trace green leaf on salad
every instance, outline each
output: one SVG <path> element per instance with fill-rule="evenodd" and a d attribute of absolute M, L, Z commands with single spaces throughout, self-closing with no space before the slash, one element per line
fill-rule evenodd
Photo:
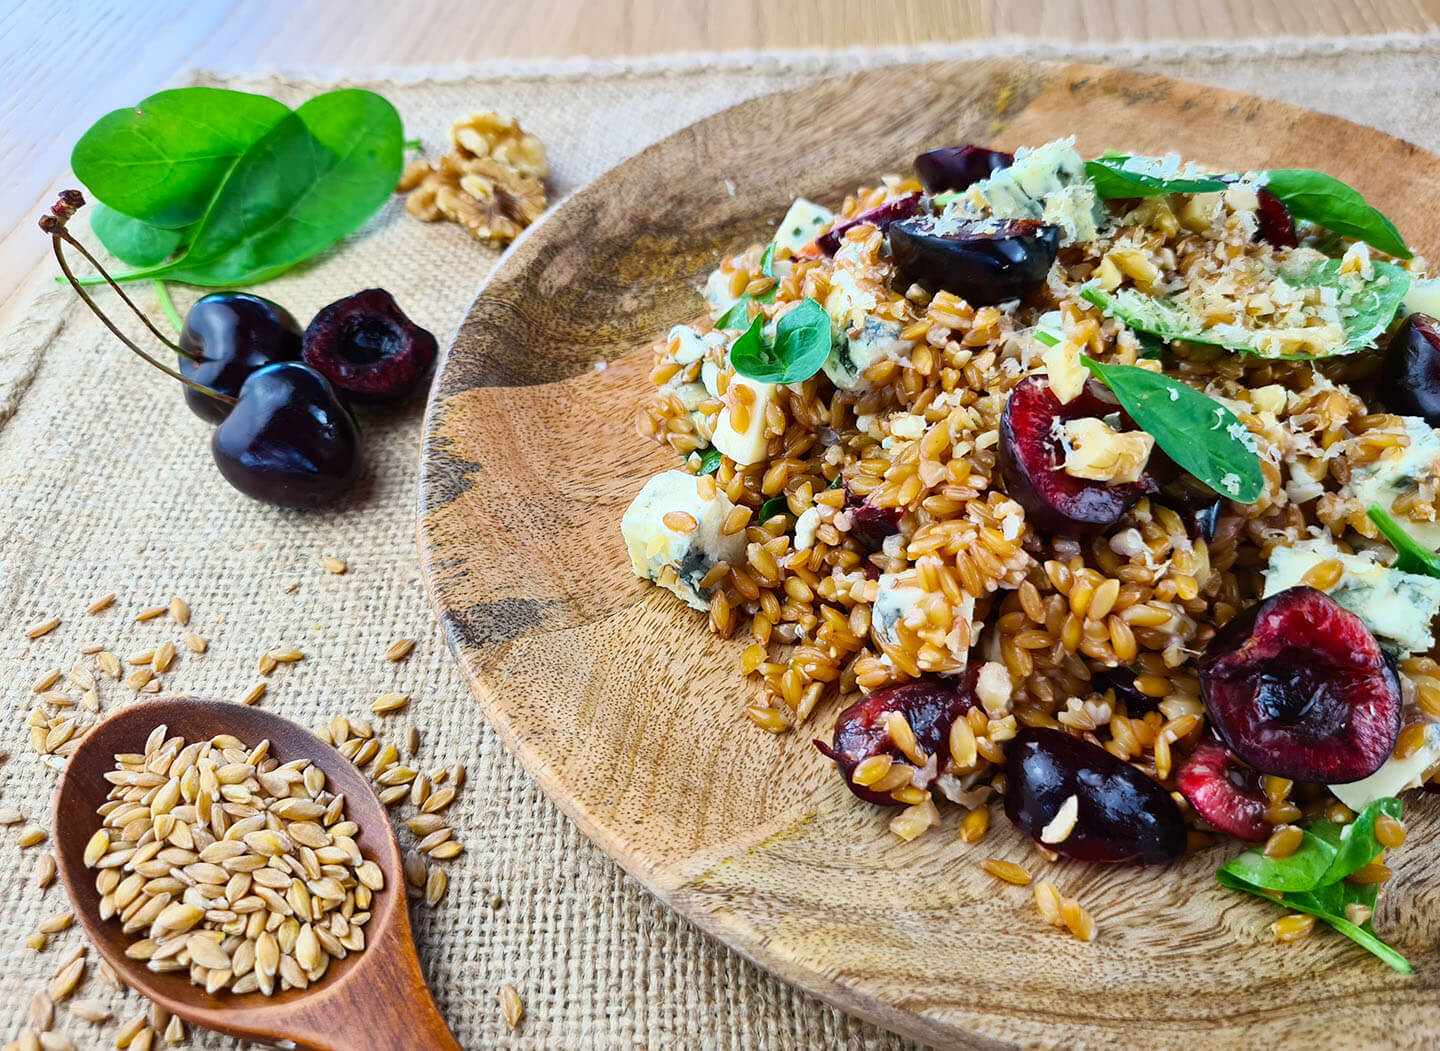
<path fill-rule="evenodd" d="M 1140 198 L 1176 193 L 1204 193 L 1224 190 L 1227 184 L 1222 177 L 1193 173 L 1193 165 L 1185 165 L 1183 174 L 1178 164 L 1174 173 L 1167 171 L 1166 159 L 1138 156 L 1106 155 L 1086 163 L 1086 172 L 1101 199 Z"/>
<path fill-rule="evenodd" d="M 92 232 L 107 250 L 118 259 L 132 266 L 153 266 L 164 262 L 173 256 L 182 248 L 193 231 L 189 228 L 172 229 L 154 226 L 114 210 L 102 202 L 96 202 L 89 214 Z"/>
<path fill-rule="evenodd" d="M 715 327 L 719 329 L 739 329 L 745 327 L 749 319 L 749 303 L 772 303 L 778 291 L 778 281 L 764 292 L 754 297 L 747 293 L 743 294 L 717 319 Z M 768 277 L 774 278 L 774 260 L 777 244 L 772 240 L 763 251 L 760 261 L 761 273 Z"/>
<path fill-rule="evenodd" d="M 1261 847 L 1249 849 L 1219 869 L 1216 879 L 1224 886 L 1266 898 L 1290 910 L 1306 913 L 1321 919 L 1403 974 L 1413 970 L 1405 958 L 1374 934 L 1370 921 L 1358 926 L 1345 916 L 1348 906 L 1359 903 L 1374 911 L 1377 895 L 1376 886 L 1345 883 L 1346 877 L 1376 859 L 1384 849 L 1374 835 L 1374 822 L 1382 813 L 1398 820 L 1402 809 L 1399 799 L 1388 797 L 1371 802 L 1350 824 L 1341 825 L 1321 819 L 1304 825 L 1304 842 L 1294 854 L 1281 859 L 1266 858 Z"/>
<path fill-rule="evenodd" d="M 730 306 L 717 320 L 714 326 L 718 329 L 743 329 L 749 324 L 749 308 L 750 297 L 743 296 Z"/>
<path fill-rule="evenodd" d="M 198 86 L 158 92 L 129 107 L 115 110 L 99 118 L 78 140 L 71 154 L 71 168 L 94 197 L 119 212 L 165 228 L 180 228 L 195 223 L 204 215 L 222 179 L 242 155 L 291 112 L 284 104 L 262 95 Z"/>
<path fill-rule="evenodd" d="M 769 343 L 763 335 L 764 317 L 759 315 L 730 348 L 730 363 L 738 374 L 759 382 L 786 384 L 802 382 L 817 373 L 830 353 L 832 342 L 832 325 L 830 317 L 816 301 L 806 298 L 782 315 L 777 322 L 774 344 Z"/>
<path fill-rule="evenodd" d="M 765 276 L 774 279 L 774 261 L 777 245 L 772 240 L 763 251 L 760 261 L 761 273 Z M 754 297 L 755 301 L 765 303 L 773 302 L 778 290 L 778 281 L 764 292 Z"/>
<path fill-rule="evenodd" d="M 1138 426 L 1154 437 L 1157 445 L 1181 467 L 1222 496 L 1245 504 L 1255 501 L 1264 490 L 1265 482 L 1253 435 L 1224 405 L 1187 385 L 1148 369 L 1123 365 L 1103 365 L 1084 356 L 1084 365 L 1115 394 L 1121 405 Z"/>
<path fill-rule="evenodd" d="M 1397 553 L 1392 568 L 1405 572 L 1440 578 L 1440 555 L 1428 549 L 1406 532 L 1391 514 L 1378 504 L 1371 504 L 1366 513 Z"/>
<path fill-rule="evenodd" d="M 778 515 L 791 515 L 786 497 L 781 495 L 767 499 L 761 508 L 758 522 L 763 523 Z"/>
<path fill-rule="evenodd" d="M 1394 224 L 1366 201 L 1360 193 L 1340 180 L 1322 172 L 1305 169 L 1280 169 L 1261 172 L 1264 187 L 1282 201 L 1295 219 L 1313 222 L 1336 233 L 1355 238 L 1398 258 L 1408 259 L 1413 256 Z"/>
<path fill-rule="evenodd" d="M 1197 316 L 1170 298 L 1153 297 L 1129 288 L 1107 293 L 1094 284 L 1083 287 L 1080 296 L 1121 320 L 1131 329 L 1169 342 L 1177 340 L 1219 346 L 1268 358 L 1287 360 L 1306 360 L 1352 353 L 1371 347 L 1392 322 L 1410 286 L 1410 275 L 1398 266 L 1381 261 L 1373 261 L 1374 277 L 1355 285 L 1341 279 L 1339 272 L 1342 260 L 1329 259 L 1304 271 L 1281 275 L 1290 285 L 1306 287 L 1328 287 L 1334 289 L 1343 335 L 1338 347 L 1326 355 L 1276 354 L 1265 349 L 1265 336 L 1282 330 L 1248 329 L 1232 324 L 1205 326 Z"/>
<path fill-rule="evenodd" d="M 700 463 L 699 474 L 703 475 L 716 473 L 720 465 L 723 455 L 715 446 L 707 446 L 700 454 Z"/>

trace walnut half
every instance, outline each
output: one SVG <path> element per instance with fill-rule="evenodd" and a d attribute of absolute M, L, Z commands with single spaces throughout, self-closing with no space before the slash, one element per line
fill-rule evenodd
<path fill-rule="evenodd" d="M 436 161 L 417 160 L 406 167 L 396 191 L 407 193 L 406 210 L 423 221 L 449 220 L 467 228 L 478 239 L 507 244 L 544 212 L 547 202 L 543 180 L 548 174 L 548 162 L 543 143 L 523 131 L 514 119 L 481 112 L 454 123 L 450 135 L 454 148 Z"/>

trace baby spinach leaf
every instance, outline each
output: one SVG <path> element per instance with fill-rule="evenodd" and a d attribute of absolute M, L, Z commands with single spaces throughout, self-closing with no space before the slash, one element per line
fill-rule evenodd
<path fill-rule="evenodd" d="M 1081 359 L 1092 374 L 1109 387 L 1136 424 L 1155 438 L 1156 444 L 1180 466 L 1219 494 L 1242 503 L 1254 502 L 1264 490 L 1265 483 L 1253 435 L 1225 406 L 1191 387 L 1162 374 L 1134 366 L 1103 365 L 1086 357 Z"/>
<path fill-rule="evenodd" d="M 1310 890 L 1321 885 L 1336 856 L 1335 847 L 1310 830 L 1306 830 L 1300 847 L 1290 856 L 1279 859 L 1268 858 L 1260 849 L 1247 850 L 1221 868 L 1219 872 L 1250 887 L 1277 892 Z"/>
<path fill-rule="evenodd" d="M 1263 186 L 1284 203 L 1294 218 L 1316 223 L 1334 232 L 1357 239 L 1398 258 L 1408 259 L 1413 256 L 1394 224 L 1366 201 L 1360 193 L 1340 180 L 1322 172 L 1304 169 L 1281 169 L 1262 172 Z"/>
<path fill-rule="evenodd" d="M 781 316 L 776 325 L 776 336 L 772 347 L 763 336 L 764 318 L 758 315 L 730 349 L 730 362 L 738 374 L 760 382 L 787 384 L 801 382 L 815 374 L 829 355 L 832 343 L 832 325 L 830 317 L 816 301 L 805 299 Z"/>
<path fill-rule="evenodd" d="M 793 517 L 790 512 L 788 502 L 785 496 L 781 495 L 767 499 L 761 508 L 758 522 L 763 523 L 777 515 L 782 514 Z"/>
<path fill-rule="evenodd" d="M 1343 261 L 1328 259 L 1304 271 L 1292 271 L 1282 275 L 1290 285 L 1334 288 L 1341 319 L 1342 339 L 1338 347 L 1326 355 L 1278 354 L 1267 348 L 1267 338 L 1280 330 L 1250 329 L 1231 324 L 1206 326 L 1190 311 L 1172 299 L 1149 296 L 1130 288 L 1107 293 L 1094 284 L 1081 289 L 1081 297 L 1115 316 L 1136 332 L 1146 333 L 1168 342 L 1177 340 L 1219 346 L 1264 357 L 1285 360 L 1306 360 L 1352 353 L 1371 347 L 1390 325 L 1411 284 L 1408 272 L 1393 264 L 1375 260 L 1373 279 L 1358 284 L 1341 278 L 1339 271 Z"/>
<path fill-rule="evenodd" d="M 96 202 L 90 213 L 91 230 L 112 255 L 132 266 L 152 266 L 165 262 L 179 251 L 193 231 L 188 228 L 171 229 L 154 226 L 114 210 L 102 202 Z"/>
<path fill-rule="evenodd" d="M 700 464 L 699 475 L 714 474 L 718 469 L 724 456 L 715 446 L 709 446 L 700 453 Z"/>
<path fill-rule="evenodd" d="M 1183 174 L 1178 170 L 1173 174 L 1165 173 L 1166 165 L 1165 159 L 1122 155 L 1106 155 L 1086 163 L 1086 173 L 1093 183 L 1098 197 L 1103 199 L 1151 197 L 1174 193 L 1200 193 L 1224 190 L 1227 184 L 1222 177 L 1199 174 L 1188 170 L 1194 165 L 1183 166 L 1187 169 Z"/>
<path fill-rule="evenodd" d="M 1373 861 L 1382 853 L 1384 848 L 1374 835 L 1375 820 L 1382 814 L 1399 821 L 1402 813 L 1401 801 L 1395 797 L 1384 797 L 1368 804 L 1352 822 L 1339 827 L 1339 843 L 1330 868 L 1321 880 L 1322 885 L 1336 883 Z"/>
<path fill-rule="evenodd" d="M 1405 572 L 1440 578 L 1440 555 L 1427 549 L 1402 528 L 1393 516 L 1378 504 L 1371 504 L 1366 513 L 1397 553 L 1392 568 Z"/>
<path fill-rule="evenodd" d="M 243 285 L 270 279 L 354 231 L 389 198 L 400 173 L 403 135 L 398 114 L 387 100 L 367 91 L 345 89 L 315 97 L 284 118 L 241 157 L 222 184 L 185 254 L 169 263 L 123 275 L 121 279 L 160 277 L 207 286 Z"/>
<path fill-rule="evenodd" d="M 774 261 L 777 245 L 772 240 L 763 251 L 760 262 L 761 272 L 764 276 L 774 279 Z M 778 281 L 764 292 L 754 297 L 756 302 L 769 303 L 774 301 L 778 289 Z"/>
<path fill-rule="evenodd" d="M 132 107 L 115 110 L 96 121 L 81 137 L 72 150 L 71 167 L 94 197 L 121 213 L 167 229 L 192 225 L 204 215 L 220 183 L 237 159 L 290 112 L 286 106 L 266 96 L 207 87 L 191 87 L 158 92 Z"/>

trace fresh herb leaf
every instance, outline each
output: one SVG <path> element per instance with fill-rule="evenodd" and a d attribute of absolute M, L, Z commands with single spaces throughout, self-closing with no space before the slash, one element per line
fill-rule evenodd
<path fill-rule="evenodd" d="M 1330 287 L 1335 289 L 1343 333 L 1342 342 L 1327 355 L 1279 354 L 1267 350 L 1266 339 L 1274 330 L 1252 329 L 1226 324 L 1206 327 L 1195 315 L 1171 299 L 1149 296 L 1130 288 L 1107 293 L 1094 284 L 1081 288 L 1081 297 L 1114 315 L 1134 331 L 1146 333 L 1168 342 L 1177 340 L 1213 345 L 1273 359 L 1302 360 L 1353 353 L 1371 347 L 1392 321 L 1410 287 L 1410 275 L 1398 266 L 1380 261 L 1373 262 L 1375 277 L 1357 289 L 1341 283 L 1339 272 L 1342 260 L 1326 260 L 1305 271 L 1283 275 L 1290 284 L 1309 287 Z"/>
<path fill-rule="evenodd" d="M 1404 957 L 1375 936 L 1370 924 L 1356 925 L 1344 915 L 1349 904 L 1362 904 L 1373 911 L 1377 896 L 1375 886 L 1357 886 L 1345 882 L 1345 878 L 1378 857 L 1384 848 L 1374 836 L 1374 822 L 1382 813 L 1398 820 L 1402 809 L 1398 798 L 1388 797 L 1371 802 L 1349 825 L 1320 820 L 1305 825 L 1302 846 L 1294 854 L 1282 859 L 1266 858 L 1261 848 L 1249 849 L 1217 871 L 1217 880 L 1224 886 L 1264 897 L 1292 910 L 1316 916 L 1402 973 L 1411 973 L 1412 968 Z"/>
<path fill-rule="evenodd" d="M 115 210 L 102 202 L 96 202 L 90 214 L 91 229 L 97 238 L 111 254 L 129 265 L 141 267 L 158 265 L 173 257 L 184 245 L 193 231 L 189 228 L 172 229 L 151 225 Z"/>
<path fill-rule="evenodd" d="M 1357 239 L 1398 258 L 1408 259 L 1413 256 L 1394 224 L 1366 201 L 1360 193 L 1340 180 L 1322 172 L 1304 169 L 1281 169 L 1262 172 L 1263 186 L 1284 203 L 1294 218 L 1313 222 L 1334 232 Z"/>
<path fill-rule="evenodd" d="M 1223 496 L 1242 503 L 1254 502 L 1264 490 L 1265 482 L 1253 436 L 1228 408 L 1193 388 L 1159 373 L 1133 366 L 1103 365 L 1083 356 L 1084 365 L 1112 391 L 1135 423 L 1154 437 L 1158 446 L 1185 470 Z"/>
<path fill-rule="evenodd" d="M 773 347 L 763 336 L 764 318 L 759 315 L 730 348 L 730 363 L 738 374 L 760 382 L 786 384 L 802 382 L 815 374 L 829 355 L 832 344 L 832 325 L 830 317 L 816 301 L 807 298 L 781 316 L 777 323 Z"/>
<path fill-rule="evenodd" d="M 1367 510 L 1367 514 L 1397 553 L 1392 567 L 1403 572 L 1440 578 L 1440 555 L 1427 549 L 1402 528 L 1390 513 L 1378 504 L 1372 504 Z"/>
<path fill-rule="evenodd" d="M 779 514 L 793 517 L 789 509 L 788 502 L 785 496 L 779 495 L 765 501 L 760 510 L 759 522 L 764 523 Z"/>
<path fill-rule="evenodd" d="M 355 230 L 391 196 L 401 169 L 403 135 L 399 117 L 390 102 L 368 91 L 345 89 L 315 97 L 287 116 L 242 155 L 222 184 L 186 252 L 175 261 L 118 276 L 118 280 L 159 277 L 207 286 L 243 285 L 271 279 Z"/>
<path fill-rule="evenodd" d="M 699 475 L 714 474 L 720 466 L 723 455 L 715 446 L 709 446 L 700 453 L 700 464 Z"/>
<path fill-rule="evenodd" d="M 763 251 L 760 261 L 761 274 L 774 280 L 774 261 L 777 245 L 772 240 Z M 763 303 L 772 303 L 778 291 L 778 281 L 767 290 L 754 297 L 755 301 Z"/>
<path fill-rule="evenodd" d="M 95 198 L 119 212 L 167 229 L 193 225 L 204 215 L 222 179 L 240 157 L 291 112 L 285 105 L 262 95 L 205 87 L 191 87 L 158 92 L 132 107 L 115 110 L 100 118 L 82 135 L 72 151 L 71 168 Z"/>
<path fill-rule="evenodd" d="M 1036 340 L 1046 346 L 1057 346 L 1063 339 L 1063 319 L 1059 311 L 1050 311 L 1043 314 L 1038 318 L 1033 330 L 1033 334 Z"/>
<path fill-rule="evenodd" d="M 743 296 L 734 303 L 722 314 L 715 324 L 716 329 L 741 329 L 747 327 L 749 320 L 748 308 L 750 301 L 749 297 Z"/>
<path fill-rule="evenodd" d="M 1120 198 L 1141 198 L 1176 193 L 1200 193 L 1224 190 L 1227 184 L 1222 177 L 1190 174 L 1173 176 L 1154 174 L 1164 163 L 1162 159 L 1121 155 L 1106 155 L 1086 163 L 1086 173 L 1093 183 L 1098 197 L 1102 200 Z"/>

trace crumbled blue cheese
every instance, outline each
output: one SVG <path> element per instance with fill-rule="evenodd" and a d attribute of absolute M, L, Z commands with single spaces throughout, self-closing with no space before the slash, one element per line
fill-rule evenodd
<path fill-rule="evenodd" d="M 1359 781 L 1329 786 L 1332 794 L 1348 807 L 1358 812 L 1377 799 L 1398 795 L 1402 790 L 1418 787 L 1424 772 L 1440 760 L 1440 728 L 1432 724 L 1426 727 L 1426 740 L 1414 754 L 1402 759 L 1392 756 L 1385 761 L 1376 772 Z"/>
<path fill-rule="evenodd" d="M 709 307 L 712 320 L 718 319 L 736 303 L 739 298 L 730 292 L 730 276 L 718 267 L 709 276 L 702 290 Z"/>
<path fill-rule="evenodd" d="M 751 465 L 761 462 L 766 456 L 768 447 L 766 409 L 779 397 L 777 384 L 760 382 L 732 373 L 724 396 L 725 406 L 721 411 L 715 425 L 711 444 L 740 465 Z M 739 389 L 748 389 L 754 394 L 748 405 L 748 420 L 744 430 L 737 430 L 734 424 L 733 409 Z"/>
<path fill-rule="evenodd" d="M 901 327 L 898 323 L 866 315 L 861 326 L 852 329 L 845 339 L 837 342 L 822 367 L 827 376 L 838 389 L 854 389 L 867 386 L 862 374 L 873 364 L 886 359 L 900 361 L 907 358 L 914 344 L 900 339 Z"/>
<path fill-rule="evenodd" d="M 872 632 L 878 642 L 892 646 L 900 644 L 896 627 L 904 618 L 906 613 L 927 595 L 924 589 L 912 586 L 902 586 L 898 574 L 882 574 L 878 582 L 878 591 L 871 609 Z"/>
<path fill-rule="evenodd" d="M 711 591 L 700 587 L 700 582 L 718 561 L 738 565 L 743 560 L 745 548 L 744 531 L 726 537 L 722 532 L 723 522 L 734 506 L 724 492 L 716 489 L 713 496 L 702 495 L 698 477 L 681 470 L 670 470 L 650 478 L 621 518 L 621 529 L 636 576 L 662 584 L 693 608 L 701 610 L 709 609 Z M 671 512 L 682 512 L 695 522 L 695 528 L 684 531 L 674 529 L 663 520 Z M 662 582 L 663 571 L 668 566 L 675 570 L 673 582 Z"/>
<path fill-rule="evenodd" d="M 690 326 L 682 324 L 672 327 L 667 341 L 678 344 L 671 358 L 678 364 L 688 365 L 706 358 L 712 348 L 724 344 L 724 334 L 714 330 L 703 335 Z"/>
<path fill-rule="evenodd" d="M 1396 570 L 1381 563 L 1372 553 L 1343 554 L 1328 537 L 1302 541 L 1291 547 L 1273 548 L 1265 578 L 1265 598 L 1300 583 L 1306 572 L 1318 564 L 1332 559 L 1340 562 L 1344 573 L 1327 592 L 1337 603 L 1360 617 L 1375 636 L 1396 650 L 1401 657 L 1430 649 L 1435 644 L 1429 627 L 1440 607 L 1440 579 Z"/>
<path fill-rule="evenodd" d="M 1417 313 L 1425 314 L 1433 318 L 1440 318 L 1440 278 L 1413 280 L 1411 286 L 1403 300 L 1400 312 L 1401 317 Z"/>
<path fill-rule="evenodd" d="M 1074 136 L 1035 147 L 1017 149 L 1013 164 L 971 187 L 961 195 L 958 202 L 964 210 L 1005 219 L 1028 219 L 1039 220 L 1059 227 L 1061 245 L 1095 240 L 1105 217 L 1104 209 L 1085 170 L 1085 162 L 1074 149 Z"/>
<path fill-rule="evenodd" d="M 792 256 L 816 237 L 819 233 L 833 224 L 835 217 L 833 212 L 802 197 L 796 199 L 777 228 L 773 240 L 778 249 L 787 249 Z"/>
<path fill-rule="evenodd" d="M 822 305 L 835 324 L 844 329 L 862 327 L 871 311 L 877 307 L 877 299 L 874 294 L 860 288 L 853 273 L 843 266 L 836 266 L 831 276 L 830 288 Z"/>
<path fill-rule="evenodd" d="M 1436 460 L 1440 458 L 1440 435 L 1420 417 L 1404 416 L 1402 420 L 1411 443 L 1406 447 L 1391 449 L 1370 464 L 1358 465 L 1352 469 L 1350 482 L 1342 494 L 1352 497 L 1367 507 L 1373 503 L 1391 511 L 1395 501 L 1417 483 L 1435 473 Z M 1433 550 L 1440 549 L 1440 522 L 1416 522 L 1407 515 L 1398 515 L 1401 525 L 1421 544 Z"/>

